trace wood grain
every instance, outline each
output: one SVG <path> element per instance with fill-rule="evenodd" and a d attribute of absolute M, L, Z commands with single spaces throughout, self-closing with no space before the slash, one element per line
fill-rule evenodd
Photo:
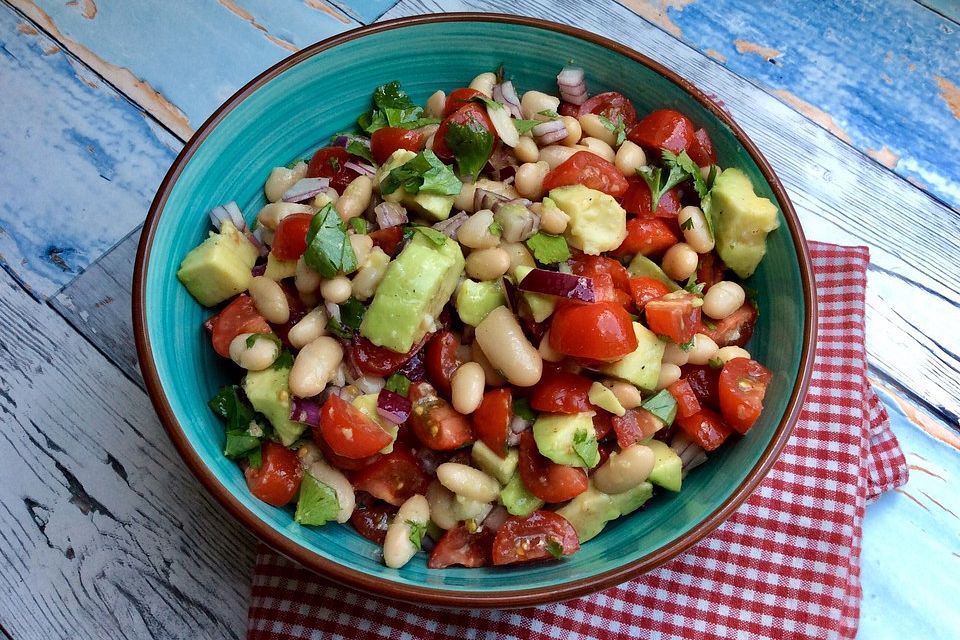
<path fill-rule="evenodd" d="M 208 497 L 182 464 L 158 422 L 147 397 L 46 306 L 29 298 L 5 272 L 0 274 L 0 406 L 0 548 L 0 620 L 17 640 L 61 638 L 240 638 L 243 633 L 253 549 L 252 538 Z"/>

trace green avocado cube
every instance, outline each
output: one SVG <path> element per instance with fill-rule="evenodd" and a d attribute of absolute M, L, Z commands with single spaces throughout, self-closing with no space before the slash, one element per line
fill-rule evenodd
<path fill-rule="evenodd" d="M 290 446 L 298 439 L 306 428 L 304 424 L 290 420 L 291 397 L 288 384 L 290 368 L 269 368 L 259 371 L 248 371 L 243 382 L 244 392 L 255 410 L 267 417 L 284 446 Z"/>
<path fill-rule="evenodd" d="M 610 495 L 611 498 L 618 511 L 618 517 L 631 513 L 647 502 L 653 495 L 653 485 L 649 482 L 644 482 L 639 485 L 619 494 L 614 494 Z"/>
<path fill-rule="evenodd" d="M 464 323 L 475 327 L 494 309 L 507 303 L 501 284 L 497 281 L 488 281 L 478 282 L 467 279 L 462 282 L 457 291 L 455 302 L 455 306 L 459 316 Z"/>
<path fill-rule="evenodd" d="M 513 448 L 508 449 L 506 457 L 502 458 L 482 441 L 478 440 L 474 443 L 471 452 L 471 459 L 478 468 L 496 479 L 503 485 L 507 484 L 514 475 L 518 466 L 519 456 L 517 449 Z"/>
<path fill-rule="evenodd" d="M 538 416 L 533 426 L 533 435 L 540 453 L 555 463 L 584 468 L 592 468 L 599 463 L 599 452 L 595 429 L 593 425 L 593 412 L 573 414 L 553 414 L 543 413 Z"/>
<path fill-rule="evenodd" d="M 272 252 L 267 257 L 267 261 L 264 276 L 275 281 L 279 281 L 288 278 L 294 277 L 296 273 L 297 260 L 280 260 L 276 258 Z"/>
<path fill-rule="evenodd" d="M 680 491 L 682 482 L 682 461 L 678 454 L 671 449 L 666 443 L 658 440 L 651 440 L 645 444 L 654 451 L 655 459 L 654 467 L 648 477 L 649 481 L 668 490 L 676 492 Z"/>
<path fill-rule="evenodd" d="M 598 255 L 603 252 L 613 250 L 620 246 L 626 238 L 626 212 L 613 197 L 605 193 L 578 184 L 552 189 L 549 194 L 550 199 L 571 218 L 564 234 L 570 245 L 590 255 Z"/>
<path fill-rule="evenodd" d="M 747 278 L 753 273 L 765 255 L 767 234 L 779 226 L 777 207 L 768 199 L 759 197 L 755 194 L 750 180 L 744 172 L 735 168 L 728 168 L 717 177 L 709 195 L 710 201 L 707 207 L 713 214 L 716 233 L 716 249 L 724 263 L 742 278 Z"/>
<path fill-rule="evenodd" d="M 574 498 L 555 512 L 570 522 L 576 531 L 580 542 L 583 543 L 593 538 L 601 532 L 606 523 L 617 518 L 620 514 L 617 504 L 611 496 L 597 490 L 591 483 L 588 489 Z"/>
<path fill-rule="evenodd" d="M 178 278 L 196 300 L 202 305 L 210 307 L 220 303 L 246 290 L 252 278 L 251 270 L 259 253 L 248 239 L 234 227 L 228 219 L 221 224 L 220 232 L 211 232 L 206 240 L 187 254 L 183 260 L 177 274 Z"/>
<path fill-rule="evenodd" d="M 638 341 L 638 345 L 634 352 L 627 355 L 620 360 L 602 367 L 601 371 L 605 374 L 625 380 L 644 390 L 651 391 L 656 387 L 659 378 L 663 355 L 667 344 L 641 323 L 633 322 L 633 328 Z"/>
<path fill-rule="evenodd" d="M 627 268 L 629 274 L 633 277 L 647 277 L 655 279 L 666 285 L 669 291 L 677 291 L 682 288 L 674 281 L 652 260 L 642 255 L 638 254 L 632 260 Z"/>
<path fill-rule="evenodd" d="M 501 491 L 500 496 L 500 502 L 507 510 L 511 515 L 520 516 L 527 516 L 543 506 L 544 502 L 532 494 L 523 483 L 518 472 L 506 484 Z"/>

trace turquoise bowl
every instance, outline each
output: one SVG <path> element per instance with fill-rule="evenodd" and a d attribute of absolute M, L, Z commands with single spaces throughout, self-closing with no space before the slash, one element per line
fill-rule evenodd
<path fill-rule="evenodd" d="M 238 520 L 279 552 L 328 577 L 369 592 L 415 602 L 449 606 L 514 607 L 561 600 L 609 587 L 660 565 L 713 530 L 749 495 L 773 464 L 796 419 L 810 373 L 815 327 L 815 309 L 809 260 L 795 211 L 768 163 L 732 119 L 692 85 L 655 62 L 612 41 L 569 27 L 526 18 L 473 14 L 448 14 L 398 20 L 354 30 L 309 47 L 269 69 L 228 100 L 187 143 L 163 182 L 146 221 L 137 256 L 133 312 L 140 364 L 152 401 L 175 446 L 201 482 Z M 760 194 L 779 204 L 781 228 L 769 236 L 767 257 L 749 283 L 757 291 L 763 308 L 749 350 L 775 373 L 760 421 L 741 441 L 723 448 L 687 477 L 679 494 L 660 491 L 645 509 L 613 522 L 575 555 L 562 561 L 492 568 L 428 570 L 422 553 L 399 571 L 382 566 L 379 548 L 344 525 L 304 528 L 293 521 L 291 510 L 274 508 L 250 496 L 238 465 L 223 457 L 223 427 L 205 402 L 235 374 L 214 354 L 200 325 L 212 312 L 199 306 L 174 277 L 181 259 L 209 232 L 208 209 L 234 199 L 250 219 L 265 202 L 262 187 L 271 168 L 308 156 L 334 133 L 351 129 L 358 115 L 368 108 L 373 87 L 396 79 L 421 104 L 439 87 L 448 91 L 503 63 L 519 87 L 555 92 L 555 74 L 568 60 L 585 69 L 591 92 L 617 90 L 629 96 L 641 114 L 663 106 L 681 110 L 711 134 L 721 165 L 745 170 Z"/>

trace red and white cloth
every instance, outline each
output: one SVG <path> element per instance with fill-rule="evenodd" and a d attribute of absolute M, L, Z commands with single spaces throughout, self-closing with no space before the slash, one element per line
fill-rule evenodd
<path fill-rule="evenodd" d="M 907 481 L 907 466 L 883 407 L 865 377 L 864 303 L 868 249 L 811 243 L 819 307 L 819 332 L 813 376 L 800 418 L 779 460 L 752 496 L 717 530 L 683 554 L 648 574 L 600 593 L 559 604 L 512 610 L 442 610 L 369 596 L 328 581 L 262 547 L 256 559 L 247 638 L 370 638 L 417 639 L 426 638 L 571 639 L 609 637 L 652 638 L 848 638 L 856 635 L 862 591 L 859 580 L 861 525 L 866 504 Z"/>

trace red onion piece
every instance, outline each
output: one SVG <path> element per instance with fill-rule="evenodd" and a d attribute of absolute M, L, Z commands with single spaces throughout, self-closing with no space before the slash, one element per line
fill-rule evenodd
<path fill-rule="evenodd" d="M 505 202 L 511 199 L 495 192 L 480 188 L 476 188 L 474 194 L 474 210 L 477 211 L 484 209 L 492 209 L 498 202 Z"/>
<path fill-rule="evenodd" d="M 344 165 L 345 168 L 351 169 L 362 175 L 373 176 L 376 174 L 376 170 L 370 165 L 364 162 L 347 161 Z"/>
<path fill-rule="evenodd" d="M 224 220 L 229 219 L 235 228 L 239 231 L 243 232 L 247 231 L 248 227 L 238 206 L 233 200 L 225 204 L 215 207 L 208 214 L 212 225 L 219 231 Z"/>
<path fill-rule="evenodd" d="M 252 232 L 248 232 L 246 235 L 247 239 L 251 242 L 258 251 L 260 257 L 264 257 L 268 255 L 270 250 L 266 244 L 263 236 L 265 228 L 263 227 L 259 227 Z"/>
<path fill-rule="evenodd" d="M 265 274 L 266 268 L 266 263 L 261 263 L 259 264 L 255 264 L 251 270 L 251 274 L 255 277 L 261 276 Z"/>
<path fill-rule="evenodd" d="M 515 118 L 522 119 L 521 104 L 515 88 L 512 83 L 512 81 L 507 81 L 499 85 L 504 104 L 505 104 Z"/>
<path fill-rule="evenodd" d="M 311 399 L 306 399 L 293 396 L 291 404 L 290 420 L 314 426 L 319 426 L 322 405 L 318 401 Z"/>
<path fill-rule="evenodd" d="M 378 226 L 383 229 L 399 225 L 408 222 L 408 217 L 406 209 L 398 203 L 390 202 L 381 202 L 375 206 L 374 212 Z"/>
<path fill-rule="evenodd" d="M 461 211 L 448 219 L 434 224 L 432 228 L 455 240 L 459 229 L 469 216 L 466 212 Z"/>
<path fill-rule="evenodd" d="M 299 180 L 283 194 L 282 201 L 286 202 L 299 203 L 314 197 L 325 190 L 329 185 L 329 179 L 318 177 L 316 178 L 304 178 Z"/>
<path fill-rule="evenodd" d="M 558 119 L 545 122 L 535 126 L 531 131 L 538 145 L 544 146 L 558 142 L 566 138 L 567 134 L 566 128 L 563 121 Z"/>
<path fill-rule="evenodd" d="M 579 106 L 585 102 L 587 98 L 587 89 L 585 81 L 585 75 L 583 69 L 574 67 L 564 67 L 558 75 L 557 80 L 562 100 Z"/>
<path fill-rule="evenodd" d="M 412 382 L 419 382 L 426 379 L 426 372 L 424 360 L 424 349 L 420 348 L 397 372 L 407 377 Z"/>
<path fill-rule="evenodd" d="M 528 429 L 532 425 L 532 421 L 523 418 L 515 415 L 511 420 L 509 426 L 511 433 L 519 434 Z"/>
<path fill-rule="evenodd" d="M 370 148 L 370 139 L 364 136 L 343 134 L 335 137 L 331 142 L 331 146 L 338 147 L 347 147 L 352 140 L 359 143 L 363 146 L 368 149 Z"/>
<path fill-rule="evenodd" d="M 592 278 L 588 277 L 551 271 L 535 268 L 528 273 L 518 285 L 520 290 L 558 296 L 589 303 L 596 301 Z"/>
<path fill-rule="evenodd" d="M 377 401 L 377 411 L 378 415 L 395 424 L 403 424 L 409 418 L 412 408 L 410 400 L 394 392 L 388 390 L 384 388 L 380 390 Z"/>

